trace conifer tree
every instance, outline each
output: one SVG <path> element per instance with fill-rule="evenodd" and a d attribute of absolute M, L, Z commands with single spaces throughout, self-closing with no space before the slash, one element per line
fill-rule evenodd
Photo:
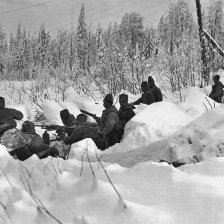
<path fill-rule="evenodd" d="M 97 55 L 97 59 L 99 64 L 101 64 L 105 63 L 105 46 L 102 34 L 103 31 L 99 23 L 97 31 L 96 40 Z"/>
<path fill-rule="evenodd" d="M 83 70 L 87 70 L 87 48 L 88 44 L 87 31 L 87 26 L 85 20 L 85 15 L 84 2 L 81 7 L 78 23 L 77 29 L 76 32 L 76 45 L 77 57 L 79 58 L 80 64 L 80 68 Z"/>
<path fill-rule="evenodd" d="M 49 36 L 45 29 L 44 23 L 42 23 L 40 27 L 38 39 L 38 50 L 40 63 L 43 68 L 45 66 L 46 58 L 47 48 L 49 41 Z"/>

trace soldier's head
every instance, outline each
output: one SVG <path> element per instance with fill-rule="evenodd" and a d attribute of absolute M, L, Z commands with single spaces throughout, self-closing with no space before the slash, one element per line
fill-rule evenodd
<path fill-rule="evenodd" d="M 0 109 L 6 108 L 5 107 L 5 99 L 2 97 L 0 97 Z"/>
<path fill-rule="evenodd" d="M 155 82 L 152 76 L 149 76 L 148 79 L 148 83 L 150 87 L 153 87 L 155 84 Z"/>
<path fill-rule="evenodd" d="M 103 101 L 103 105 L 106 109 L 112 106 L 113 104 L 113 98 L 112 94 L 108 94 L 104 97 Z"/>
<path fill-rule="evenodd" d="M 26 120 L 22 125 L 22 131 L 25 132 L 35 132 L 35 124 L 33 122 Z"/>
<path fill-rule="evenodd" d="M 123 107 L 127 105 L 128 103 L 128 95 L 126 94 L 121 94 L 120 93 L 119 98 L 120 107 Z"/>
<path fill-rule="evenodd" d="M 69 109 L 65 109 L 61 111 L 60 112 L 60 116 L 62 121 L 65 126 L 67 122 L 68 117 L 69 119 L 70 114 L 68 110 Z"/>
<path fill-rule="evenodd" d="M 220 76 L 219 75 L 215 75 L 213 78 L 213 81 L 216 85 L 219 81 L 220 79 Z"/>
<path fill-rule="evenodd" d="M 146 91 L 148 87 L 148 83 L 145 81 L 144 80 L 141 84 L 141 89 L 143 93 L 146 92 Z"/>
<path fill-rule="evenodd" d="M 87 121 L 87 116 L 86 115 L 81 113 L 82 114 L 78 114 L 76 118 L 76 120 L 79 122 L 77 123 L 82 123 Z"/>

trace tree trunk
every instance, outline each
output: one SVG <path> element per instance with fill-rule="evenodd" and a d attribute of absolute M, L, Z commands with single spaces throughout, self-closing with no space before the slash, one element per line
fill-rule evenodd
<path fill-rule="evenodd" d="M 204 87 L 203 80 L 207 85 L 209 81 L 209 71 L 207 67 L 206 54 L 205 41 L 203 37 L 202 38 L 203 32 L 203 26 L 202 22 L 201 7 L 200 0 L 195 0 L 196 2 L 197 17 L 198 21 L 199 31 L 199 35 L 201 47 L 201 52 L 202 70 L 202 74 L 201 87 Z"/>

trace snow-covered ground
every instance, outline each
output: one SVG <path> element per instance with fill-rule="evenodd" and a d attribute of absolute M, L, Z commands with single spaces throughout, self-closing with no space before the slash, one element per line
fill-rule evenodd
<path fill-rule="evenodd" d="M 177 103 L 176 95 L 171 95 L 163 102 L 154 104 L 150 106 L 141 105 L 136 108 L 136 115 L 126 126 L 124 136 L 121 143 L 117 144 L 103 152 L 98 150 L 91 139 L 87 139 L 72 145 L 69 159 L 65 161 L 61 159 L 51 158 L 40 160 L 35 156 L 23 162 L 12 159 L 4 147 L 0 145 L 0 223 L 64 223 L 68 224 L 75 223 L 80 224 L 136 224 L 157 223 L 170 224 L 224 224 L 224 158 L 221 158 L 224 154 L 224 110 L 222 105 L 214 104 L 212 100 L 205 96 L 210 92 L 211 86 L 205 89 L 193 88 L 187 89 L 182 92 L 184 101 Z M 68 89 L 67 95 L 69 96 L 65 102 L 45 101 L 42 106 L 47 122 L 53 124 L 62 124 L 59 115 L 60 110 L 67 108 L 76 116 L 80 109 L 85 109 L 100 116 L 103 107 L 100 101 L 96 103 L 92 98 L 75 94 L 72 89 Z M 25 114 L 24 120 L 33 119 L 34 114 L 28 105 L 13 105 Z M 168 164 L 174 162 L 185 163 L 186 165 L 176 168 Z M 105 169 L 115 187 L 115 190 L 107 177 Z M 102 164 L 98 162 L 96 155 L 100 157 Z M 43 130 L 37 128 L 37 132 L 41 134 Z M 132 95 L 130 101 L 135 100 Z M 19 122 L 18 127 L 22 124 Z"/>

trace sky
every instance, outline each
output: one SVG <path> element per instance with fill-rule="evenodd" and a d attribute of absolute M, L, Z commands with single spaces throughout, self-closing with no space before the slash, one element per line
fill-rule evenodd
<path fill-rule="evenodd" d="M 130 12 L 136 12 L 141 14 L 144 18 L 144 22 L 145 26 L 149 26 L 157 24 L 162 14 L 165 13 L 169 6 L 169 4 L 174 2 L 177 0 L 0 0 L 0 23 L 2 26 L 8 37 L 11 32 L 14 34 L 17 26 L 20 20 L 21 25 L 32 32 L 37 32 L 40 26 L 43 22 L 51 34 L 62 28 L 67 29 L 71 29 L 71 22 L 73 17 L 75 27 L 77 25 L 78 17 L 82 3 L 84 3 L 86 14 L 86 19 L 88 24 L 91 24 L 91 28 L 95 28 L 99 22 L 102 26 L 106 26 L 111 22 L 115 21 L 120 22 L 124 14 Z M 186 0 L 189 4 L 192 11 L 194 12 L 195 8 L 195 0 Z M 208 4 L 209 0 L 201 0 L 202 7 L 206 8 Z"/>

